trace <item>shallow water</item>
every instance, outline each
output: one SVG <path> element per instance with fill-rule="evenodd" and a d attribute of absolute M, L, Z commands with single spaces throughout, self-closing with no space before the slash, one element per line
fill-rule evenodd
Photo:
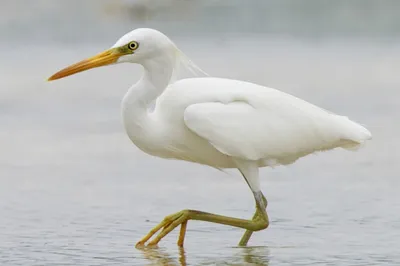
<path fill-rule="evenodd" d="M 399 147 L 400 79 L 396 70 L 400 68 L 400 47 L 396 41 L 339 38 L 321 39 L 274 36 L 260 34 L 238 38 L 210 33 L 208 37 L 177 34 L 171 36 L 185 53 L 212 75 L 242 79 L 281 89 L 337 113 L 343 114 L 367 126 L 373 134 L 373 140 L 357 153 L 338 150 L 305 158 L 288 167 L 261 170 L 262 188 L 269 201 L 270 228 L 253 234 L 249 248 L 236 248 L 243 230 L 200 222 L 189 222 L 184 251 L 176 247 L 177 232 L 173 232 L 162 241 L 158 249 L 136 250 L 133 245 L 166 215 L 187 208 L 196 209 L 237 217 L 250 218 L 254 210 L 251 192 L 237 172 L 224 173 L 198 165 L 155 158 L 144 154 L 131 144 L 122 127 L 119 105 L 125 91 L 140 74 L 140 67 L 123 65 L 89 71 L 61 81 L 46 83 L 45 79 L 56 70 L 108 47 L 127 27 L 127 22 L 120 22 L 121 28 L 103 38 L 97 36 L 95 41 L 63 43 L 64 36 L 58 32 L 51 35 L 58 25 L 45 27 L 26 48 L 23 35 L 16 35 L 1 44 L 0 119 L 0 265 L 396 265 L 400 264 L 400 242 Z M 61 36 L 59 40 L 40 42 L 41 35 L 50 39 L 55 35 Z M 22 32 L 30 26 L 27 21 L 16 28 Z M 79 32 L 79 25 L 72 27 Z M 101 33 L 101 27 L 93 31 Z"/>

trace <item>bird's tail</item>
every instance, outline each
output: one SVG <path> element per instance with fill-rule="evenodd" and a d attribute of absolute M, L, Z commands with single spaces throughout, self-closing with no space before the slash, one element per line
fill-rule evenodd
<path fill-rule="evenodd" d="M 343 143 L 341 147 L 348 150 L 356 150 L 360 148 L 366 141 L 371 139 L 372 135 L 370 131 L 360 124 L 357 123 L 347 118 L 348 117 L 339 116 L 338 118 L 341 125 L 342 131 L 342 136 Z"/>

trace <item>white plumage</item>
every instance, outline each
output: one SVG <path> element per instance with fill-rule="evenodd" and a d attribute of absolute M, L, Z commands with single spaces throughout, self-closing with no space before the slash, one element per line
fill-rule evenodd
<path fill-rule="evenodd" d="M 130 121 L 126 121 L 128 135 L 132 135 L 135 143 L 143 141 L 135 137 L 139 135 L 151 142 L 143 148 L 151 154 L 166 158 L 173 158 L 197 162 L 219 168 L 231 168 L 237 166 L 231 158 L 256 161 L 259 166 L 263 166 L 292 163 L 299 158 L 311 153 L 340 147 L 354 149 L 372 136 L 367 129 L 343 116 L 339 116 L 286 93 L 270 88 L 243 81 L 219 78 L 206 77 L 183 79 L 169 85 L 157 100 L 155 110 L 147 114 L 159 125 L 148 124 L 148 128 L 129 130 Z M 130 120 L 130 114 L 124 112 L 124 120 Z M 155 134 L 150 133 L 151 130 L 156 130 Z M 145 147 L 152 147 L 151 151 Z"/>
<path fill-rule="evenodd" d="M 122 102 L 122 117 L 127 134 L 134 144 L 146 153 L 163 158 L 184 160 L 219 168 L 238 168 L 246 180 L 254 195 L 257 205 L 257 211 L 254 217 L 262 217 L 263 221 L 247 221 L 206 215 L 197 213 L 187 214 L 186 219 L 195 219 L 227 224 L 251 230 L 260 230 L 268 227 L 268 217 L 265 210 L 266 201 L 260 190 L 258 167 L 292 163 L 301 157 L 312 153 L 336 148 L 355 149 L 372 137 L 367 129 L 343 116 L 336 115 L 298 98 L 277 90 L 247 82 L 229 79 L 206 77 L 188 78 L 171 82 L 180 63 L 190 69 L 199 70 L 175 45 L 170 39 L 160 32 L 150 29 L 137 29 L 125 35 L 110 49 L 96 56 L 73 65 L 53 75 L 50 80 L 56 79 L 98 66 L 125 62 L 142 64 L 144 71 L 142 78 L 129 89 Z M 158 229 L 153 231 L 139 243 L 145 243 Z M 246 244 L 250 236 L 242 237 L 241 244 Z M 155 240 L 155 244 L 167 233 L 169 228 Z M 178 222 L 184 214 L 177 213 L 176 218 Z M 170 226 L 165 224 L 161 227 Z"/>

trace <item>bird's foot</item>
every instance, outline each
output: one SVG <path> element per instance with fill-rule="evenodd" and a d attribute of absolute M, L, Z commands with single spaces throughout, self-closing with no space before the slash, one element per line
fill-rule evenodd
<path fill-rule="evenodd" d="M 136 244 L 137 248 L 146 246 L 146 242 L 148 242 L 147 246 L 149 247 L 156 246 L 159 242 L 164 237 L 178 226 L 181 225 L 181 227 L 177 245 L 181 247 L 183 246 L 186 231 L 187 223 L 190 217 L 191 210 L 184 210 L 165 217 L 162 222 L 161 222 L 156 226 L 145 236 Z M 162 228 L 162 230 L 154 239 L 149 242 L 148 241 Z"/>
<path fill-rule="evenodd" d="M 257 211 L 252 220 L 245 220 L 243 219 L 225 216 L 194 210 L 184 210 L 168 216 L 163 219 L 163 221 L 156 226 L 144 237 L 136 244 L 136 248 L 144 247 L 148 241 L 147 246 L 147 247 L 156 246 L 159 242 L 164 237 L 178 226 L 181 225 L 181 228 L 177 244 L 181 247 L 183 246 L 186 230 L 188 220 L 194 220 L 203 221 L 232 226 L 248 230 L 250 233 L 246 232 L 239 245 L 246 245 L 253 231 L 258 231 L 267 228 L 269 223 L 268 218 L 265 211 Z M 148 242 L 159 230 L 162 231 L 152 240 Z"/>

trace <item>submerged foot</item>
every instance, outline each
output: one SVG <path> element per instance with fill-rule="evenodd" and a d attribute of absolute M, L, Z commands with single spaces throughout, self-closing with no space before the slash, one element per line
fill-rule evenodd
<path fill-rule="evenodd" d="M 203 221 L 232 226 L 248 230 L 252 232 L 262 230 L 268 227 L 268 217 L 262 211 L 258 211 L 255 215 L 252 220 L 248 220 L 220 215 L 194 210 L 184 210 L 168 216 L 163 219 L 163 221 L 156 226 L 135 245 L 138 248 L 146 246 L 156 246 L 160 241 L 163 238 L 178 226 L 181 225 L 181 228 L 177 244 L 182 247 L 183 246 L 186 230 L 188 220 L 194 220 Z M 241 244 L 246 244 L 251 233 L 244 238 L 246 239 L 242 239 Z M 156 233 L 161 230 L 153 240 L 149 241 Z"/>
<path fill-rule="evenodd" d="M 156 226 L 145 236 L 138 242 L 137 241 L 136 247 L 142 247 L 147 245 L 148 246 L 156 246 L 160 241 L 163 238 L 173 230 L 181 224 L 181 228 L 177 244 L 181 247 L 183 246 L 185 234 L 186 234 L 187 221 L 189 220 L 191 210 L 183 210 L 181 211 L 165 217 L 162 222 L 161 222 Z M 152 240 L 149 243 L 148 241 L 162 228 L 161 232 Z"/>

